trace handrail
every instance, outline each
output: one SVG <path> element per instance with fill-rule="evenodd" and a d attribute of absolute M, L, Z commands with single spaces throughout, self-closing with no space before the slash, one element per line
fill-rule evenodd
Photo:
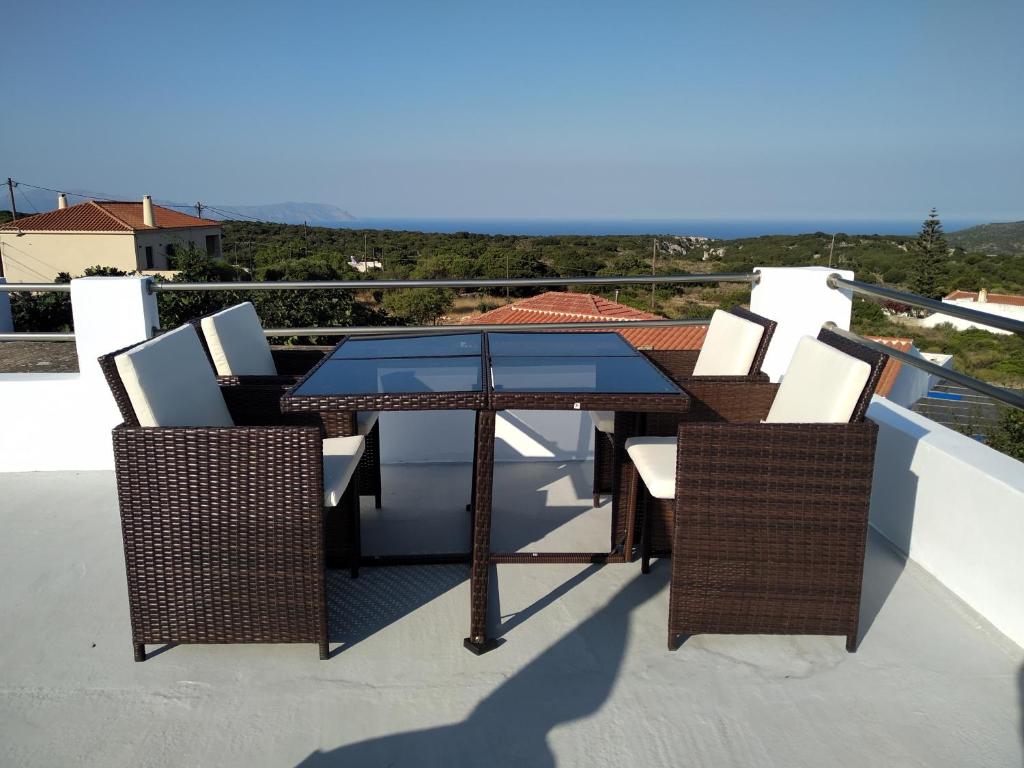
<path fill-rule="evenodd" d="M 407 334 L 453 334 L 485 331 L 500 332 L 525 332 L 539 330 L 567 330 L 600 329 L 619 331 L 634 328 L 708 325 L 710 318 L 692 319 L 674 320 L 608 321 L 587 321 L 560 323 L 500 324 L 464 324 L 421 326 L 375 326 L 276 328 L 264 329 L 264 335 L 269 337 L 290 336 L 392 335 Z"/>
<path fill-rule="evenodd" d="M 207 290 L 264 290 L 345 289 L 349 290 L 409 288 L 482 288 L 590 285 L 663 284 L 726 282 L 743 283 L 756 283 L 760 278 L 756 273 L 711 273 L 705 274 L 660 275 L 637 275 L 617 277 L 569 277 L 494 279 L 461 279 L 437 280 L 433 279 L 381 280 L 291 281 L 179 283 L 150 281 L 150 292 L 202 291 Z"/>
<path fill-rule="evenodd" d="M 947 303 L 877 285 L 855 280 L 848 280 L 833 272 L 827 279 L 827 284 L 834 289 L 845 288 L 853 292 L 869 296 L 898 302 L 939 313 L 956 317 L 1003 330 L 1024 335 L 1024 322 L 954 304 Z"/>
<path fill-rule="evenodd" d="M 65 333 L 52 332 L 13 332 L 11 333 L 0 333 L 0 341 L 29 341 L 44 342 L 73 341 L 75 338 L 75 334 L 70 332 Z"/>
<path fill-rule="evenodd" d="M 967 388 L 1019 409 L 1024 409 L 1024 396 L 1006 388 L 1001 388 L 952 369 L 948 369 L 894 348 L 840 328 L 832 322 L 825 322 L 824 327 L 838 335 L 886 355 L 931 374 L 959 384 Z"/>
<path fill-rule="evenodd" d="M 27 292 L 55 292 L 70 293 L 71 287 L 69 283 L 0 283 L 0 293 Z"/>

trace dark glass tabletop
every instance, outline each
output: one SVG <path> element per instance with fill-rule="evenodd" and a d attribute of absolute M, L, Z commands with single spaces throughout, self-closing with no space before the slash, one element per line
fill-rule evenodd
<path fill-rule="evenodd" d="M 630 357 L 621 356 L 591 357 L 567 355 L 558 359 L 536 356 L 502 357 L 492 356 L 491 364 L 494 392 L 546 392 L 624 394 L 679 394 L 680 390 L 647 360 L 637 355 Z"/>
<path fill-rule="evenodd" d="M 578 333 L 568 332 L 488 332 L 488 350 L 492 357 L 524 356 L 529 357 L 573 357 L 577 356 L 590 357 L 637 357 L 639 353 L 620 334 L 613 332 Z"/>
<path fill-rule="evenodd" d="M 464 334 L 435 334 L 412 336 L 400 336 L 357 338 L 348 339 L 332 353 L 331 357 L 335 359 L 368 358 L 440 357 L 474 355 L 479 356 L 481 352 L 481 333 L 466 333 Z"/>
<path fill-rule="evenodd" d="M 296 396 L 319 395 L 362 395 L 443 392 L 481 392 L 481 361 L 478 355 L 458 357 L 422 357 L 355 359 L 333 359 L 325 361 L 309 378 L 291 392 Z"/>
<path fill-rule="evenodd" d="M 298 409 L 304 397 L 316 398 L 316 408 L 329 407 L 331 396 L 337 397 L 336 403 L 350 402 L 352 398 L 369 397 L 381 401 L 380 408 L 388 408 L 387 396 L 415 393 L 429 396 L 418 407 L 429 406 L 435 399 L 445 405 L 443 393 L 464 393 L 485 398 L 472 404 L 486 403 L 487 391 L 507 398 L 530 393 L 551 393 L 557 406 L 560 394 L 577 393 L 583 399 L 600 400 L 603 396 L 630 395 L 661 397 L 685 393 L 616 332 L 510 332 L 487 332 L 490 382 L 482 382 L 483 354 L 482 333 L 454 333 L 350 338 L 339 345 L 329 358 L 286 395 Z M 395 407 L 405 407 L 409 404 L 398 400 Z M 638 411 L 645 404 L 638 398 Z"/>

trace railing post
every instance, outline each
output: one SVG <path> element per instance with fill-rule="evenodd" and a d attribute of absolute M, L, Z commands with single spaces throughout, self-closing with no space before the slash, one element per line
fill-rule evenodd
<path fill-rule="evenodd" d="M 10 333 L 14 331 L 13 320 L 10 307 L 9 294 L 5 292 L 0 292 L 0 333 Z M 0 284 L 6 283 L 6 278 L 0 276 Z"/>
<path fill-rule="evenodd" d="M 846 331 L 850 328 L 852 308 L 852 294 L 847 290 L 831 289 L 827 283 L 828 276 L 837 273 L 848 280 L 853 278 L 853 272 L 823 267 L 762 267 L 754 270 L 760 274 L 760 279 L 752 289 L 751 311 L 777 321 L 778 325 L 762 369 L 774 381 L 778 381 L 787 369 L 798 341 L 805 335 L 816 336 L 824 323 L 830 321 Z"/>
<path fill-rule="evenodd" d="M 158 326 L 157 297 L 148 290 L 149 277 L 83 277 L 71 281 L 71 294 L 75 339 L 82 381 L 103 379 L 96 359 L 106 353 L 151 337 L 153 327 Z"/>

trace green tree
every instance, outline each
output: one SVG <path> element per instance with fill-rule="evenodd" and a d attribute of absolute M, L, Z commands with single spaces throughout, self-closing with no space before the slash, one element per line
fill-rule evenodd
<path fill-rule="evenodd" d="M 991 447 L 1008 455 L 1024 463 L 1024 411 L 1012 408 L 1008 408 L 1002 415 L 1001 419 L 988 437 L 987 442 Z"/>
<path fill-rule="evenodd" d="M 405 323 L 416 325 L 434 324 L 442 316 L 451 310 L 455 304 L 451 290 L 421 288 L 417 289 L 396 290 L 385 293 L 381 303 L 388 314 Z"/>
<path fill-rule="evenodd" d="M 932 208 L 928 218 L 923 222 L 921 230 L 914 244 L 916 271 L 911 280 L 911 289 L 918 294 L 930 298 L 941 298 L 944 294 L 943 287 L 948 250 L 948 246 L 941 222 L 938 217 L 936 209 Z"/>

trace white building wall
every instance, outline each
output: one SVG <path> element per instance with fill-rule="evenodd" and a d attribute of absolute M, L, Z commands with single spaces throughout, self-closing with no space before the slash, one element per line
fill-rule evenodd
<path fill-rule="evenodd" d="M 9 282 L 52 282 L 60 272 L 66 272 L 73 276 L 82 275 L 86 268 L 94 266 L 110 266 L 129 272 L 137 269 L 133 236 L 131 232 L 117 233 L 28 233 L 20 235 L 9 232 L 0 233 L 0 255 L 3 259 L 5 275 Z"/>
<path fill-rule="evenodd" d="M 1024 322 L 1024 307 L 990 302 L 978 302 L 967 299 L 958 299 L 954 300 L 944 299 L 943 302 L 957 305 L 978 311 L 1013 319 Z M 1009 331 L 978 324 L 968 320 L 939 313 L 935 313 L 921 320 L 920 324 L 925 327 L 933 328 L 943 324 L 949 324 L 958 330 L 979 329 L 1002 335 L 1010 335 Z"/>
<path fill-rule="evenodd" d="M 194 228 L 166 229 L 135 232 L 136 267 L 132 268 L 141 271 L 149 269 L 146 264 L 145 250 L 147 246 L 153 248 L 153 271 L 169 270 L 167 249 L 168 245 L 173 246 L 173 250 L 178 253 L 193 246 L 202 253 L 206 253 L 206 237 L 210 235 L 218 235 L 218 251 L 214 256 L 220 256 L 221 240 L 221 229 L 217 227 L 198 227 Z"/>

